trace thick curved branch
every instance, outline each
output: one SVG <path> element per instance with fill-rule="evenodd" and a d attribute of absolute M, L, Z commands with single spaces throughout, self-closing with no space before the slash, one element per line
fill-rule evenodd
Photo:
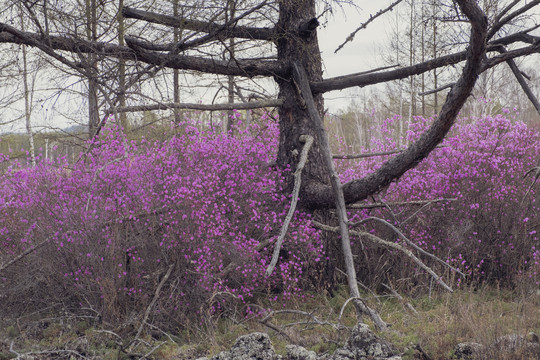
<path fill-rule="evenodd" d="M 274 61 L 248 60 L 239 60 L 233 63 L 221 60 L 173 54 L 165 54 L 141 49 L 134 44 L 130 47 L 100 42 L 94 42 L 85 40 L 53 35 L 44 38 L 42 35 L 18 30 L 4 23 L 0 23 L 0 43 L 10 43 L 30 45 L 36 47 L 40 44 L 54 50 L 66 51 L 74 53 L 91 53 L 126 60 L 143 62 L 154 65 L 183 70 L 192 70 L 207 73 L 248 77 L 259 76 L 280 76 L 284 74 L 283 67 L 280 62 Z"/>
<path fill-rule="evenodd" d="M 323 93 L 336 90 L 341 90 L 352 87 L 361 87 L 407 78 L 414 75 L 418 75 L 441 67 L 457 64 L 467 59 L 467 50 L 443 56 L 410 66 L 404 67 L 389 71 L 383 72 L 373 72 L 353 74 L 330 78 L 310 83 L 313 93 Z M 486 48 L 486 52 L 498 51 L 501 45 L 509 45 L 518 42 L 523 42 L 531 44 L 531 46 L 509 51 L 508 58 L 513 58 L 540 52 L 540 49 L 536 46 L 540 40 L 539 37 L 527 34 L 534 29 L 534 28 L 491 41 Z M 488 67 L 492 67 L 497 64 L 493 64 Z"/>
<path fill-rule="evenodd" d="M 469 18 L 471 25 L 471 32 L 470 41 L 467 52 L 467 59 L 461 76 L 449 93 L 440 113 L 432 125 L 419 139 L 403 152 L 386 162 L 377 170 L 363 178 L 351 181 L 343 185 L 343 192 L 347 203 L 357 202 L 364 199 L 368 196 L 376 193 L 404 174 L 408 170 L 414 167 L 430 153 L 443 139 L 454 123 L 459 111 L 471 93 L 478 77 L 486 49 L 487 18 L 474 0 L 456 0 L 462 11 Z M 329 186 L 315 183 L 311 183 L 306 188 L 304 198 L 311 201 L 306 205 L 313 208 L 330 207 L 334 204 L 333 192 Z"/>
<path fill-rule="evenodd" d="M 242 26 L 238 26 L 223 28 L 223 25 L 209 22 L 193 20 L 167 15 L 125 7 L 124 7 L 121 12 L 125 18 L 129 18 L 143 20 L 152 23 L 168 26 L 200 32 L 211 33 L 219 33 L 220 38 L 224 39 L 229 38 L 238 38 L 262 40 L 272 40 L 275 36 L 275 31 L 271 28 L 262 28 Z M 262 7 L 267 2 L 265 2 L 254 8 Z"/>

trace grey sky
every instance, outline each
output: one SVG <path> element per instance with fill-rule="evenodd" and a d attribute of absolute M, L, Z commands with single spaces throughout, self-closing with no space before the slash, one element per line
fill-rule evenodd
<path fill-rule="evenodd" d="M 344 7 L 343 11 L 338 9 L 325 25 L 318 29 L 318 34 L 324 65 L 324 78 L 331 77 L 364 71 L 383 65 L 380 58 L 381 50 L 387 43 L 388 35 L 388 17 L 394 13 L 387 13 L 380 17 L 358 32 L 353 41 L 348 43 L 336 54 L 334 52 L 337 48 L 349 35 L 372 15 L 376 14 L 379 10 L 389 5 L 391 1 L 359 1 L 360 7 L 356 9 L 350 6 Z M 333 112 L 346 107 L 351 102 L 351 94 L 355 93 L 355 89 L 338 92 L 333 92 L 326 94 L 326 106 Z"/>

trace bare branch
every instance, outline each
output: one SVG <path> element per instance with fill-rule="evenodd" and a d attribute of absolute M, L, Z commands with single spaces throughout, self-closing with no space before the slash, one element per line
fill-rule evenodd
<path fill-rule="evenodd" d="M 401 251 L 429 274 L 442 286 L 449 292 L 453 292 L 453 290 L 443 281 L 441 277 L 434 272 L 431 268 L 426 265 L 408 249 L 396 243 L 385 240 L 368 232 L 354 230 L 350 230 L 350 234 L 357 236 L 370 240 L 372 243 L 397 250 Z M 314 221 L 313 224 L 317 227 L 323 230 L 332 232 L 339 233 L 339 227 L 333 227 Z"/>
<path fill-rule="evenodd" d="M 156 288 L 154 296 L 151 302 L 148 306 L 141 321 L 141 323 L 139 327 L 135 337 L 131 342 L 132 343 L 138 340 L 143 328 L 147 321 L 150 314 L 150 312 L 157 301 L 158 300 L 161 289 L 165 283 L 168 279 L 175 265 L 173 264 L 169 266 L 167 271 Z"/>
<path fill-rule="evenodd" d="M 274 30 L 270 28 L 262 28 L 239 26 L 232 27 L 208 22 L 192 20 L 184 18 L 161 14 L 125 7 L 121 11 L 125 18 L 129 18 L 143 20 L 152 23 L 207 33 L 220 33 L 220 38 L 228 38 L 233 37 L 238 38 L 264 40 L 271 40 L 275 37 Z M 250 10 L 256 11 L 266 5 L 266 0 L 263 2 Z M 234 18 L 233 24 L 242 17 Z"/>
<path fill-rule="evenodd" d="M 535 108 L 540 115 L 540 103 L 528 85 L 522 73 L 518 67 L 513 59 L 509 59 L 506 61 L 524 92 Z M 507 53 L 507 50 L 501 47 L 500 53 Z"/>
<path fill-rule="evenodd" d="M 415 314 L 418 314 L 417 310 L 407 301 L 395 290 L 390 286 L 384 283 L 380 284 L 392 293 L 393 297 L 394 296 L 399 300 L 406 309 L 408 309 Z"/>
<path fill-rule="evenodd" d="M 414 243 L 410 240 L 397 228 L 386 220 L 376 217 L 372 216 L 350 225 L 353 226 L 357 226 L 366 222 L 372 220 L 382 223 L 388 227 L 392 230 L 408 244 L 415 249 L 421 253 L 431 258 L 445 266 L 464 277 L 466 277 L 466 275 L 458 269 L 453 267 L 438 257 L 426 251 Z"/>
<path fill-rule="evenodd" d="M 423 205 L 436 203 L 441 202 L 456 201 L 456 198 L 442 198 L 444 199 L 424 200 L 413 201 L 399 202 L 383 203 L 361 204 L 353 204 L 347 205 L 347 208 L 352 209 L 364 209 L 383 208 L 397 206 Z"/>
<path fill-rule="evenodd" d="M 499 23 L 501 18 L 505 15 L 514 7 L 521 1 L 519 0 L 514 0 L 503 9 L 500 12 L 494 19 L 494 24 Z"/>
<path fill-rule="evenodd" d="M 532 45 L 508 51 L 499 55 L 491 57 L 484 62 L 481 67 L 479 72 L 482 72 L 499 64 L 518 57 L 529 55 L 535 53 L 540 53 L 540 37 L 535 37 L 535 40 Z"/>
<path fill-rule="evenodd" d="M 335 159 L 341 159 L 345 160 L 354 159 L 367 158 L 383 156 L 396 154 L 404 151 L 407 149 L 396 149 L 398 150 L 394 150 L 383 152 L 368 153 L 360 154 L 336 154 L 332 156 Z M 439 148 L 448 147 L 443 145 L 442 146 L 438 146 L 435 148 Z"/>
<path fill-rule="evenodd" d="M 342 185 L 334 166 L 327 134 L 324 128 L 323 122 L 316 108 L 305 70 L 296 61 L 293 65 L 293 79 L 298 87 L 306 107 L 316 133 L 322 155 L 331 184 L 334 202 L 338 218 L 342 248 L 347 275 L 347 280 L 352 297 L 359 297 L 359 292 L 356 278 L 356 274 L 349 236 L 348 219 Z M 385 331 L 388 326 L 375 311 L 358 300 L 355 303 L 359 317 L 364 313 L 369 315 L 373 321 L 377 329 Z"/>
<path fill-rule="evenodd" d="M 395 80 L 403 79 L 414 75 L 418 75 L 441 67 L 457 64 L 467 59 L 467 50 L 443 56 L 410 66 L 399 68 L 391 71 L 374 73 L 368 72 L 335 77 L 313 82 L 310 83 L 313 93 L 324 93 L 329 91 L 340 90 L 352 87 L 362 87 Z M 524 42 L 532 44 L 533 46 L 521 48 L 516 50 L 510 51 L 508 57 L 513 58 L 540 52 L 540 50 L 536 45 L 540 38 L 526 33 L 533 29 L 528 29 L 527 31 L 509 35 L 505 37 L 490 42 L 486 48 L 486 51 L 498 51 L 498 45 L 509 45 L 518 42 Z M 480 72 L 484 71 L 496 65 L 502 61 L 492 64 L 488 61 Z"/>
<path fill-rule="evenodd" d="M 29 248 L 11 260 L 7 262 L 4 264 L 0 265 L 0 272 L 10 266 L 19 261 L 24 257 L 40 248 L 49 242 L 50 238 L 47 238 L 41 242 L 36 245 Z"/>
<path fill-rule="evenodd" d="M 301 186 L 301 177 L 302 171 L 306 163 L 309 151 L 313 144 L 314 138 L 309 135 L 302 135 L 299 140 L 304 143 L 304 145 L 301 152 L 300 159 L 294 174 L 294 187 L 292 197 L 291 204 L 284 222 L 281 228 L 280 234 L 275 244 L 272 258 L 265 272 L 267 276 L 271 275 L 278 261 L 282 243 L 287 232 L 291 220 L 295 212 Z"/>
<path fill-rule="evenodd" d="M 418 94 L 419 96 L 423 96 L 433 94 L 450 88 L 450 89 L 456 84 L 454 83 L 450 83 L 443 86 L 439 87 L 438 88 L 423 92 Z"/>
<path fill-rule="evenodd" d="M 361 30 L 366 28 L 370 23 L 380 16 L 387 12 L 392 10 L 395 6 L 401 2 L 403 0 L 396 0 L 396 1 L 386 8 L 387 9 L 382 9 L 377 12 L 374 16 L 370 14 L 370 18 L 364 23 L 350 34 L 342 44 L 338 46 L 338 48 L 333 52 L 336 53 L 341 49 L 345 46 L 344 45 L 353 40 L 357 32 Z"/>
<path fill-rule="evenodd" d="M 236 103 L 210 104 L 184 103 L 164 103 L 149 105 L 140 105 L 120 107 L 115 107 L 108 109 L 106 113 L 135 112 L 159 110 L 178 109 L 198 110 L 205 111 L 236 110 L 253 109 L 257 108 L 276 107 L 281 105 L 283 101 L 280 99 L 276 99 L 272 100 L 268 100 L 248 102 Z"/>
<path fill-rule="evenodd" d="M 540 0 L 532 1 L 501 19 L 498 18 L 489 31 L 487 35 L 488 40 L 492 38 L 503 26 L 509 24 L 512 20 L 534 7 L 540 4 Z"/>
<path fill-rule="evenodd" d="M 216 59 L 163 53 L 145 50 L 132 43 L 132 47 L 116 45 L 103 42 L 94 42 L 85 40 L 52 35 L 45 38 L 38 34 L 20 31 L 4 23 L 0 23 L 0 43 L 10 43 L 23 44 L 43 48 L 42 43 L 46 43 L 51 49 L 79 53 L 93 53 L 131 61 L 139 61 L 154 65 L 176 69 L 189 70 L 218 74 L 249 77 L 258 76 L 279 76 L 284 75 L 284 69 L 280 62 L 276 61 L 246 60 L 239 60 L 234 63 Z M 47 50 L 44 46 L 43 51 Z M 125 40 L 129 44 L 128 39 Z"/>

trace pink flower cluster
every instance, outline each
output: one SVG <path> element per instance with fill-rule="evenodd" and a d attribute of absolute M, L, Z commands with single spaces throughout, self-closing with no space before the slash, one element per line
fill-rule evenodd
<path fill-rule="evenodd" d="M 539 217 L 540 210 L 539 183 L 534 184 L 534 176 L 523 177 L 527 172 L 540 164 L 540 133 L 521 122 L 509 117 L 509 111 L 503 114 L 477 119 L 460 119 L 440 147 L 436 149 L 423 161 L 387 189 L 382 196 L 386 202 L 398 202 L 447 198 L 456 200 L 432 204 L 417 213 L 420 206 L 395 206 L 391 213 L 386 209 L 366 211 L 356 214 L 359 219 L 368 215 L 381 217 L 398 226 L 412 241 L 468 274 L 467 283 L 497 282 L 513 284 L 526 278 L 537 284 L 540 279 L 538 275 L 540 255 L 538 248 L 540 226 Z M 339 163 L 344 181 L 370 171 L 380 165 L 384 158 L 378 157 L 362 161 L 343 161 Z M 382 140 L 376 141 L 370 152 L 395 149 L 396 142 L 391 135 L 393 126 L 400 118 L 387 119 L 376 131 Z M 414 141 L 433 120 L 419 117 L 409 126 L 408 141 Z M 376 225 L 371 231 L 380 232 L 384 226 Z M 399 242 L 394 233 L 391 239 Z M 410 269 L 416 273 L 418 269 L 414 266 Z"/>
<path fill-rule="evenodd" d="M 52 294 L 58 286 L 69 290 L 77 299 L 110 316 L 122 311 L 119 302 L 142 308 L 149 303 L 160 280 L 171 264 L 174 268 L 158 307 L 162 312 L 195 313 L 205 304 L 214 310 L 233 298 L 247 302 L 257 294 L 300 295 L 305 269 L 319 261 L 323 254 L 319 232 L 312 227 L 309 214 L 297 212 L 286 239 L 278 267 L 270 278 L 264 274 L 289 203 L 289 198 L 281 193 L 283 178 L 279 172 L 268 165 L 276 150 L 278 129 L 275 123 L 268 121 L 264 126 L 252 125 L 235 137 L 205 132 L 185 123 L 177 130 L 180 134 L 164 142 L 130 141 L 114 126 L 101 134 L 100 139 L 90 144 L 90 151 L 76 163 L 39 161 L 35 168 L 13 164 L 0 178 L 0 207 L 1 259 L 11 258 L 47 239 L 49 243 L 38 253 L 56 264 L 46 275 Z M 31 266 L 34 259 L 29 255 L 21 264 Z M 8 278 L 2 278 L 0 286 L 7 286 Z"/>

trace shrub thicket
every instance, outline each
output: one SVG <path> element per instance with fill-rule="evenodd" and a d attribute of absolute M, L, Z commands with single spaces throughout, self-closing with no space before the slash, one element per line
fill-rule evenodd
<path fill-rule="evenodd" d="M 338 247 L 324 249 L 321 233 L 312 226 L 310 214 L 298 212 L 288 233 L 277 269 L 269 278 L 264 273 L 289 202 L 288 195 L 282 192 L 283 176 L 270 166 L 277 147 L 278 129 L 275 123 L 269 122 L 263 127 L 253 125 L 233 136 L 203 132 L 185 123 L 177 135 L 166 141 L 129 141 L 118 128 L 111 127 L 89 146 L 89 151 L 78 162 L 38 160 L 36 168 L 13 162 L 0 177 L 0 263 L 4 263 L 24 252 L 40 247 L 0 272 L 0 312 L 17 314 L 60 304 L 65 308 L 99 314 L 104 321 L 121 324 L 140 315 L 150 304 L 165 273 L 172 267 L 172 271 L 153 309 L 153 320 L 179 327 L 188 318 L 197 318 L 226 310 L 231 303 L 247 304 L 260 295 L 273 301 L 291 296 L 302 296 L 305 290 L 317 283 L 333 283 L 332 279 L 317 279 L 326 276 L 336 276 L 334 271 L 321 272 L 330 265 L 340 267 Z M 456 198 L 455 201 L 435 203 L 420 209 L 410 204 L 350 212 L 353 221 L 375 215 L 399 227 L 409 239 L 467 274 L 468 283 L 499 282 L 510 285 L 526 277 L 536 283 L 540 252 L 537 248 L 539 226 L 539 205 L 534 176 L 524 177 L 528 170 L 538 165 L 539 134 L 519 122 L 499 116 L 473 120 L 461 119 L 439 149 L 380 195 L 388 203 L 423 199 Z M 398 279 L 403 287 L 427 284 L 427 275 L 403 255 L 370 244 L 367 239 L 353 239 L 359 276 L 364 283 L 374 285 Z M 338 166 L 344 181 L 360 176 L 377 167 L 385 157 L 374 157 L 366 160 L 340 161 Z M 379 135 L 370 151 L 384 151 L 397 147 L 391 132 L 393 119 L 389 119 L 376 131 Z M 365 228 L 386 239 L 403 243 L 393 231 L 383 225 L 367 222 Z M 430 124 L 430 119 L 418 118 L 409 128 L 409 142 Z M 440 272 L 447 272 L 458 284 L 463 280 L 424 255 L 424 260 Z"/>
<path fill-rule="evenodd" d="M 383 201 L 391 203 L 423 200 L 456 199 L 432 204 L 423 207 L 410 205 L 394 206 L 357 213 L 356 217 L 378 216 L 399 227 L 410 240 L 467 274 L 466 282 L 475 285 L 486 282 L 513 285 L 525 279 L 531 279 L 537 286 L 540 255 L 538 243 L 540 201 L 534 171 L 525 176 L 532 169 L 539 165 L 540 139 L 538 131 L 528 128 L 523 122 L 500 115 L 476 119 L 460 119 L 441 147 L 433 151 L 427 158 L 384 191 Z M 359 264 L 372 278 L 361 276 L 364 281 L 372 282 L 375 277 L 377 283 L 401 276 L 409 286 L 417 283 L 426 276 L 412 262 L 387 256 L 384 261 L 380 261 L 381 249 L 357 248 L 365 264 Z M 351 164 L 342 162 L 344 181 L 378 167 L 383 159 L 378 157 L 363 161 L 356 161 Z M 382 137 L 370 151 L 385 151 L 393 149 L 396 145 L 390 130 L 397 118 L 387 120 L 377 131 Z M 409 127 L 408 142 L 415 140 L 432 120 L 419 117 Z M 395 241 L 402 241 L 388 226 L 371 224 L 368 229 Z M 440 268 L 436 263 L 423 256 L 433 267 Z M 454 278 L 458 285 L 464 280 L 460 277 Z"/>
<path fill-rule="evenodd" d="M 240 136 L 234 137 L 201 132 L 185 123 L 183 133 L 164 142 L 128 141 L 119 129 L 114 127 L 101 134 L 99 140 L 91 144 L 91 150 L 78 163 L 40 161 L 35 168 L 14 164 L 0 177 L 0 201 L 2 245 L 1 260 L 8 260 L 46 240 L 41 248 L 0 273 L 0 291 L 5 297 L 1 303 L 2 311 L 26 311 L 59 303 L 72 309 L 85 308 L 98 313 L 108 322 L 122 322 L 136 314 L 142 314 L 153 298 L 159 282 L 172 264 L 173 270 L 154 308 L 154 315 L 180 325 L 186 317 L 211 314 L 231 301 L 246 303 L 259 293 L 276 300 L 278 295 L 289 296 L 298 293 L 303 286 L 304 272 L 320 260 L 323 253 L 318 231 L 311 228 L 309 214 L 297 213 L 286 240 L 287 244 L 277 270 L 271 277 L 263 275 L 286 210 L 287 197 L 281 193 L 282 176 L 268 164 L 276 147 L 277 127 L 270 122 L 266 128 L 252 126 Z"/>

